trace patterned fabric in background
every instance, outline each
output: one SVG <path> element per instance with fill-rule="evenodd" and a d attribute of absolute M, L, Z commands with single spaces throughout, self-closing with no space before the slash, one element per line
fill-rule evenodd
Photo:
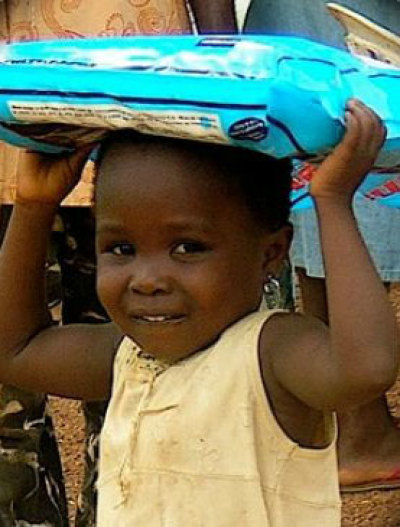
<path fill-rule="evenodd" d="M 1 387 L 0 398 L 0 526 L 29 526 L 64 527 L 68 525 L 65 495 L 59 458 L 51 420 L 46 411 L 46 398 L 42 395 L 27 394 L 8 387 Z M 125 36 L 139 34 L 161 34 L 190 33 L 190 27 L 184 0 L 103 0 L 95 2 L 88 0 L 0 0 L 0 41 L 10 42 L 62 38 L 79 38 L 91 36 Z M 63 323 L 83 322 L 100 323 L 105 321 L 105 314 L 95 295 L 95 271 L 93 222 L 89 208 L 66 207 L 59 210 L 64 228 L 53 235 L 48 277 L 49 303 L 58 304 L 60 293 L 63 298 Z M 94 486 L 97 473 L 98 441 L 107 403 L 91 403 L 84 405 L 87 439 L 85 481 L 79 501 L 76 525 L 80 527 L 94 526 L 96 497 Z M 15 181 L 18 152 L 15 148 L 0 144 L 0 203 L 12 204 L 15 196 Z M 69 205 L 90 205 L 92 172 L 89 163 L 79 187 L 68 200 Z M 9 211 L 9 207 L 4 208 L 0 229 L 4 227 Z"/>
<path fill-rule="evenodd" d="M 3 40 L 19 41 L 67 38 L 84 38 L 89 36 L 131 36 L 137 34 L 169 34 L 180 33 L 186 31 L 190 33 L 190 29 L 184 2 L 180 0 L 108 0 L 95 2 L 86 0 L 13 0 L 0 3 L 2 26 L 0 36 Z"/>
<path fill-rule="evenodd" d="M 186 9 L 185 0 L 99 0 L 95 2 L 88 0 L 7 0 L 0 3 L 0 41 L 11 42 L 65 38 L 79 38 L 101 36 L 128 36 L 138 34 L 167 34 L 190 33 L 191 29 Z M 12 203 L 15 196 L 15 177 L 17 150 L 7 145 L 0 145 L 0 203 Z M 88 205 L 88 191 L 86 187 L 91 183 L 91 169 L 87 170 L 79 189 L 68 200 L 69 205 Z"/>

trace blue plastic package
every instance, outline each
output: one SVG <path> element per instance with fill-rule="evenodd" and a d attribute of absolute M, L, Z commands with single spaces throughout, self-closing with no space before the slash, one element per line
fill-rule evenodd
<path fill-rule="evenodd" d="M 134 37 L 37 42 L 0 46 L 0 139 L 21 146 L 45 152 L 61 152 L 101 138 L 107 130 L 128 127 L 145 133 L 174 136 L 249 148 L 278 157 L 292 156 L 301 159 L 323 158 L 339 141 L 344 134 L 344 108 L 348 98 L 357 97 L 373 108 L 386 124 L 388 131 L 387 139 L 376 166 L 384 170 L 400 166 L 400 70 L 380 62 L 357 58 L 346 52 L 310 41 L 292 37 L 248 36 L 200 36 Z"/>

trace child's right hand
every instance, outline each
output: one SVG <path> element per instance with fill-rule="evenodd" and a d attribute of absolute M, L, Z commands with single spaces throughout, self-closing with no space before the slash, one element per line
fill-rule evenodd
<path fill-rule="evenodd" d="M 47 155 L 26 151 L 20 156 L 17 173 L 17 192 L 16 201 L 22 203 L 37 203 L 57 206 L 69 193 L 78 182 L 84 166 L 90 152 L 93 148 L 93 144 L 66 156 L 57 156 Z"/>

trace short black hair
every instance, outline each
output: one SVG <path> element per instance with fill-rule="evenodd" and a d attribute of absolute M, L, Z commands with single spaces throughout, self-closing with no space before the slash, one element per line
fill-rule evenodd
<path fill-rule="evenodd" d="M 234 185 L 235 189 L 243 196 L 256 222 L 263 227 L 273 231 L 277 230 L 288 223 L 290 211 L 290 194 L 292 165 L 289 159 L 278 159 L 254 150 L 214 143 L 207 143 L 198 141 L 146 134 L 142 134 L 132 130 L 124 129 L 110 132 L 102 142 L 96 156 L 96 165 L 98 171 L 106 154 L 113 145 L 124 143 L 135 144 L 169 144 L 181 150 L 189 152 L 212 164 L 220 177 L 225 179 L 229 185 Z"/>

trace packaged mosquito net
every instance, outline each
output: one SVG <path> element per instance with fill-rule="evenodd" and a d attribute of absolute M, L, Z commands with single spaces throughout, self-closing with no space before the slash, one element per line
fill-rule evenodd
<path fill-rule="evenodd" d="M 253 36 L 203 36 L 135 37 L 53 41 L 4 45 L 0 47 L 0 139 L 21 146 L 45 152 L 61 152 L 101 138 L 107 130 L 127 127 L 146 133 L 173 136 L 250 148 L 278 157 L 291 156 L 306 159 L 325 156 L 344 134 L 344 110 L 346 101 L 351 97 L 357 97 L 376 110 L 387 126 L 388 136 L 378 163 L 382 168 L 400 165 L 400 70 L 380 62 L 360 59 L 342 51 L 299 38 Z"/>

